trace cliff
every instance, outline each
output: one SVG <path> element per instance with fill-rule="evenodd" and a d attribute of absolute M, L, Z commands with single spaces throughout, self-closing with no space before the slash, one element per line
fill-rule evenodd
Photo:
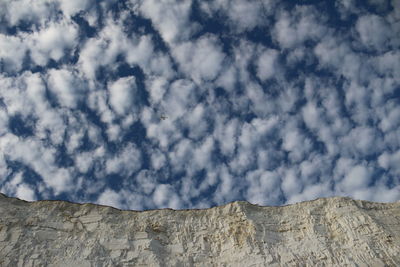
<path fill-rule="evenodd" d="M 339 197 L 319 199 L 287 206 L 271 207 L 261 207 L 245 202 L 234 202 L 223 206 L 200 210 L 172 210 L 168 209 L 144 211 L 123 211 L 111 207 L 91 204 L 77 204 L 61 201 L 47 201 L 27 202 L 0 194 L 0 266 L 177 266 L 355 266 L 400 266 L 400 202 L 392 203 L 376 203 Z"/>

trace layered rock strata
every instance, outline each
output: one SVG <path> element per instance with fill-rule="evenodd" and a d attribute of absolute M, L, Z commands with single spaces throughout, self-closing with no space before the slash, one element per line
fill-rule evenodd
<path fill-rule="evenodd" d="M 106 206 L 91 204 L 77 204 L 61 201 L 47 201 L 27 202 L 0 194 L 0 266 L 182 266 L 400 266 L 400 202 L 392 203 L 376 203 L 339 197 L 319 199 L 286 206 L 272 207 L 263 207 L 244 202 L 234 202 L 223 206 L 200 210 L 174 210 L 168 209 L 144 211 L 125 211 Z"/>

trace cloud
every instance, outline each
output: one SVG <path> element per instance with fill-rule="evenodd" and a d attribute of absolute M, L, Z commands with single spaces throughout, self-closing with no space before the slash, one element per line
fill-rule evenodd
<path fill-rule="evenodd" d="M 15 196 L 19 198 L 24 200 L 31 201 L 37 200 L 34 190 L 31 186 L 25 183 L 24 182 L 23 173 L 19 172 L 14 175 L 10 180 L 10 181 L 6 183 L 0 188 L 3 193 L 8 194 L 15 194 Z"/>
<path fill-rule="evenodd" d="M 1 136 L 7 133 L 8 123 L 8 117 L 7 113 L 3 110 L 0 109 L 0 136 Z"/>
<path fill-rule="evenodd" d="M 260 56 L 257 63 L 257 74 L 259 78 L 263 81 L 269 79 L 274 76 L 275 70 L 277 67 L 278 50 L 269 49 L 265 51 L 260 55 Z"/>
<path fill-rule="evenodd" d="M 234 176 L 230 173 L 228 166 L 224 164 L 222 164 L 218 169 L 217 174 L 218 172 L 218 185 L 214 195 L 214 201 L 219 204 L 228 202 L 238 197 L 238 188 L 235 188 L 236 183 L 235 182 Z"/>
<path fill-rule="evenodd" d="M 157 151 L 151 153 L 151 161 L 153 169 L 158 170 L 163 167 L 167 163 L 166 161 L 166 157 L 161 151 L 157 150 Z"/>
<path fill-rule="evenodd" d="M 375 129 L 364 127 L 356 127 L 351 130 L 349 134 L 341 139 L 343 143 L 343 154 L 347 153 L 353 157 L 364 157 L 373 154 L 382 149 L 381 146 L 381 141 Z M 370 144 L 374 144 L 373 148 Z"/>
<path fill-rule="evenodd" d="M 294 162 L 302 161 L 305 155 L 306 155 L 310 152 L 312 148 L 312 144 L 311 140 L 306 137 L 301 133 L 295 129 L 294 130 L 290 129 L 289 129 L 284 136 L 283 143 L 282 145 L 283 149 L 289 152 L 289 158 Z"/>
<path fill-rule="evenodd" d="M 400 151 L 397 151 L 393 153 L 383 152 L 378 158 L 378 162 L 379 166 L 388 171 L 390 170 L 394 175 L 399 175 L 400 173 L 400 167 L 398 167 L 397 163 L 400 158 Z"/>
<path fill-rule="evenodd" d="M 178 45 L 173 49 L 173 53 L 176 59 L 179 63 L 183 71 L 196 82 L 199 83 L 203 80 L 207 81 L 215 79 L 220 71 L 224 59 L 224 55 L 217 39 L 212 36 L 207 36 L 193 42 L 186 42 Z"/>
<path fill-rule="evenodd" d="M 222 154 L 226 156 L 232 156 L 235 151 L 235 148 L 237 144 L 237 138 L 239 130 L 239 125 L 240 125 L 237 119 L 233 119 L 231 120 L 230 120 L 225 123 L 221 121 L 219 121 L 215 130 L 214 131 L 214 138 L 219 141 L 218 142 L 219 148 L 220 149 Z"/>
<path fill-rule="evenodd" d="M 301 192 L 303 188 L 303 185 L 300 179 L 298 179 L 298 172 L 292 168 L 287 170 L 286 170 L 283 177 L 281 186 L 282 190 L 286 197 L 287 198 L 291 198 L 289 197 L 297 194 Z"/>
<path fill-rule="evenodd" d="M 50 91 L 56 95 L 57 99 L 61 106 L 69 108 L 76 108 L 79 103 L 82 99 L 84 95 L 85 86 L 81 80 L 77 76 L 74 72 L 66 69 L 61 69 L 57 70 L 50 70 L 48 74 L 48 83 Z"/>
<path fill-rule="evenodd" d="M 43 146 L 39 140 L 29 138 L 23 141 L 10 134 L 4 135 L 1 140 L 1 144 L 4 149 L 4 154 L 11 160 L 18 161 L 27 166 L 28 166 L 42 177 L 43 181 L 48 188 L 54 191 L 55 196 L 63 192 L 67 192 L 73 190 L 74 186 L 73 181 L 74 180 L 73 169 L 59 168 L 56 163 L 56 150 L 53 148 L 47 148 Z"/>
<path fill-rule="evenodd" d="M 383 18 L 376 15 L 365 15 L 358 18 L 356 25 L 356 29 L 360 39 L 362 43 L 366 48 L 373 49 L 379 51 L 385 51 L 390 45 L 391 30 L 389 25 Z"/>
<path fill-rule="evenodd" d="M 310 40 L 317 41 L 329 32 L 327 27 L 324 27 L 324 24 L 319 23 L 323 18 L 323 14 L 317 12 L 316 8 L 309 6 L 302 6 L 298 5 L 291 13 L 284 11 L 277 13 L 277 21 L 274 27 L 273 35 L 276 40 L 282 48 L 293 48 L 296 46 L 304 44 L 305 41 Z"/>
<path fill-rule="evenodd" d="M 246 179 L 248 182 L 249 187 L 247 190 L 246 197 L 252 204 L 267 205 L 267 204 L 271 205 L 279 203 L 279 198 L 281 193 L 279 189 L 281 181 L 276 173 L 267 171 L 262 172 L 257 170 L 258 171 L 252 171 L 247 174 Z"/>
<path fill-rule="evenodd" d="M 190 37 L 191 34 L 198 26 L 189 22 L 189 17 L 191 9 L 192 1 L 185 1 L 181 2 L 171 1 L 170 0 L 161 2 L 153 0 L 148 1 L 144 1 L 140 6 L 140 11 L 143 15 L 143 16 L 151 19 L 154 26 L 159 32 L 165 42 L 170 44 L 181 41 L 186 40 Z"/>
<path fill-rule="evenodd" d="M 164 184 L 158 184 L 153 194 L 153 198 L 154 204 L 158 207 L 162 208 L 165 207 L 169 207 L 175 209 L 179 209 L 181 206 L 180 202 L 181 202 L 179 198 L 170 185 Z"/>
<path fill-rule="evenodd" d="M 76 24 L 69 22 L 63 21 L 60 23 L 50 23 L 40 30 L 31 34 L 22 34 L 23 39 L 25 39 L 29 42 L 30 55 L 33 60 L 36 64 L 41 66 L 46 65 L 50 58 L 56 61 L 61 59 L 68 51 L 65 50 L 70 50 L 69 53 L 73 52 L 73 50 L 77 44 L 78 38 L 78 28 Z"/>
<path fill-rule="evenodd" d="M 200 7 L 205 14 L 209 17 L 214 17 L 218 15 L 216 14 L 223 13 L 227 17 L 227 21 L 222 21 L 225 23 L 233 30 L 240 33 L 244 31 L 249 31 L 258 26 L 266 24 L 265 16 L 270 14 L 273 9 L 275 5 L 274 1 L 265 1 L 261 2 L 252 0 L 253 1 L 246 1 L 246 2 L 235 0 L 227 0 L 225 1 L 200 2 Z"/>
<path fill-rule="evenodd" d="M 356 189 L 367 187 L 371 179 L 371 173 L 365 166 L 359 165 L 355 165 L 357 166 L 352 167 L 345 176 L 343 180 L 341 181 L 340 186 L 344 191 L 349 192 L 353 191 Z"/>
<path fill-rule="evenodd" d="M 13 72 L 20 71 L 22 68 L 23 61 L 26 55 L 27 50 L 27 46 L 20 37 L 15 36 L 11 36 L 5 35 L 0 33 L 0 57 L 1 63 L 0 67 L 2 72 Z"/>
<path fill-rule="evenodd" d="M 93 6 L 93 1 L 91 0 L 60 0 L 60 8 L 66 17 L 67 16 L 72 16 L 80 12 L 81 11 L 86 11 L 92 4 Z"/>
<path fill-rule="evenodd" d="M 18 25 L 21 21 L 36 22 L 43 24 L 50 19 L 54 19 L 54 17 L 56 10 L 55 2 L 51 2 L 47 0 L 32 1 L 28 0 L 20 0 L 18 1 L 5 1 L 5 9 L 3 9 L 8 23 L 12 26 Z"/>
<path fill-rule="evenodd" d="M 136 86 L 135 77 L 131 76 L 131 77 L 122 78 L 116 81 L 109 85 L 110 100 L 110 104 L 112 107 L 118 114 L 123 115 L 129 112 L 134 106 L 135 100 Z"/>
<path fill-rule="evenodd" d="M 32 188 L 25 184 L 22 184 L 17 187 L 15 195 L 16 195 L 16 197 L 21 199 L 29 201 L 33 201 L 37 200 L 37 199 L 34 192 Z"/>
<path fill-rule="evenodd" d="M 132 144 L 127 144 L 125 148 L 113 157 L 106 161 L 106 166 L 105 164 L 107 174 L 118 174 L 124 177 L 129 177 L 136 171 L 140 168 L 142 163 L 141 154 L 139 150 Z"/>
<path fill-rule="evenodd" d="M 157 76 L 155 77 L 151 77 L 153 78 L 147 80 L 147 86 L 150 96 L 151 102 L 156 105 L 158 105 L 164 98 L 164 94 L 166 93 L 168 85 L 169 85 L 167 79 L 161 76 Z"/>
<path fill-rule="evenodd" d="M 123 205 L 122 202 L 123 200 L 120 194 L 117 192 L 111 189 L 106 189 L 100 194 L 96 202 L 101 205 L 106 205 L 114 207 L 121 209 L 123 209 Z"/>

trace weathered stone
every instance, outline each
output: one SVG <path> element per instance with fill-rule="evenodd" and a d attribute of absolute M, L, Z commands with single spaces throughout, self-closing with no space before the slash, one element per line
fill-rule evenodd
<path fill-rule="evenodd" d="M 197 266 L 400 266 L 400 202 L 392 203 L 376 203 L 339 197 L 319 199 L 281 207 L 262 207 L 243 202 L 234 202 L 224 206 L 201 210 L 179 210 L 123 211 L 109 207 L 91 204 L 77 204 L 59 201 L 48 201 L 28 202 L 0 195 L 0 266 Z"/>

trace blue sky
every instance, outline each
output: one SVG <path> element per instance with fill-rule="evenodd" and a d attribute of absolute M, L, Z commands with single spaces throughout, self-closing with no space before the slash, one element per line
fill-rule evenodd
<path fill-rule="evenodd" d="M 321 197 L 344 196 L 371 201 L 392 202 L 400 199 L 400 1 L 379 0 L 295 1 L 254 1 L 232 0 L 199 1 L 139 0 L 124 1 L 66 0 L 3 0 L 0 4 L 0 192 L 27 200 L 56 199 L 104 204 L 123 209 L 184 208 L 205 208 L 242 199 L 259 205 L 282 205 Z"/>

